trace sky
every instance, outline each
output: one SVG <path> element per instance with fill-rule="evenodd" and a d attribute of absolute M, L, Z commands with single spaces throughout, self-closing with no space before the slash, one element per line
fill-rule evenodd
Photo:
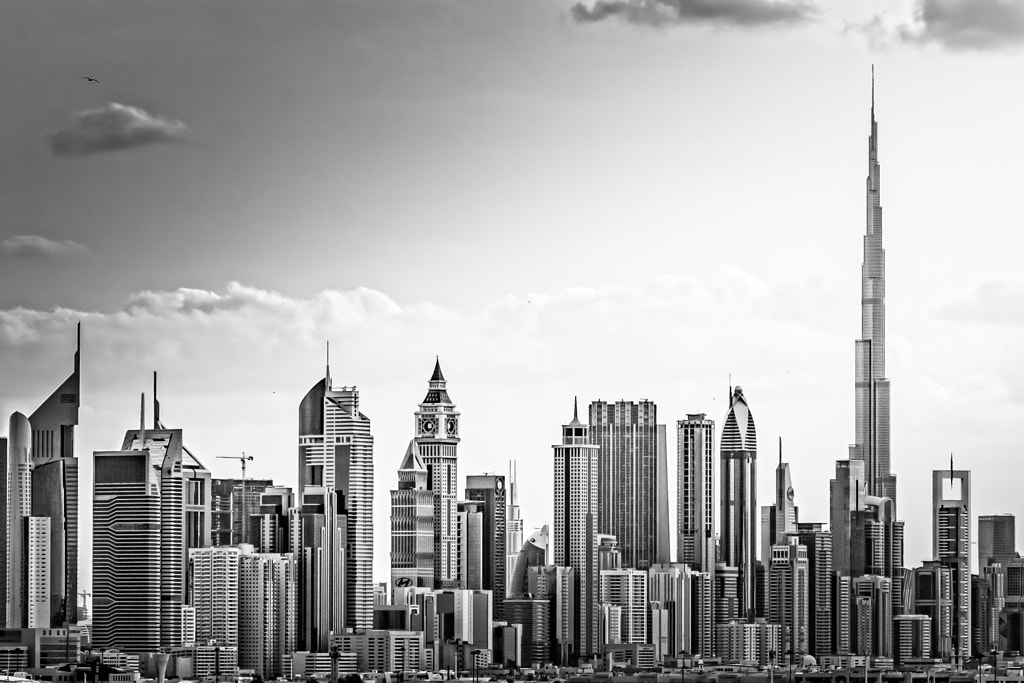
<path fill-rule="evenodd" d="M 250 477 L 296 483 L 298 401 L 324 375 L 328 340 L 334 383 L 357 386 L 375 435 L 375 579 L 388 576 L 389 494 L 437 356 L 462 415 L 459 475 L 505 471 L 516 458 L 526 527 L 552 521 L 552 448 L 578 400 L 654 400 L 663 424 L 703 411 L 722 425 L 730 379 L 744 388 L 762 442 L 758 503 L 770 503 L 776 440 L 782 437 L 802 521 L 828 521 L 828 482 L 854 435 L 854 340 L 860 336 L 860 283 L 872 64 L 875 70 L 887 266 L 888 371 L 892 384 L 892 455 L 909 566 L 931 556 L 930 469 L 972 468 L 974 514 L 1022 513 L 1017 478 L 1024 414 L 1024 239 L 1019 198 L 1024 143 L 1024 3 L 1020 0 L 610 0 L 245 2 L 15 0 L 5 4 L 0 41 L 0 413 L 30 412 L 71 372 L 75 322 L 83 322 L 82 409 L 76 449 L 82 466 L 82 586 L 90 583 L 92 451 L 115 449 L 138 420 L 139 397 L 159 370 L 161 417 L 219 477 L 238 477 L 237 463 L 215 456 L 251 454 Z"/>

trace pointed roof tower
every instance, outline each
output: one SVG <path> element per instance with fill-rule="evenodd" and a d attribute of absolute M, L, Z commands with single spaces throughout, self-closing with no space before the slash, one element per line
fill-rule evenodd
<path fill-rule="evenodd" d="M 419 471 L 425 471 L 417 442 L 413 438 L 410 442 L 399 468 L 400 470 Z"/>
<path fill-rule="evenodd" d="M 435 367 L 429 381 L 428 392 L 421 404 L 451 404 L 453 403 L 446 389 L 446 381 L 441 370 L 439 360 L 436 356 Z"/>

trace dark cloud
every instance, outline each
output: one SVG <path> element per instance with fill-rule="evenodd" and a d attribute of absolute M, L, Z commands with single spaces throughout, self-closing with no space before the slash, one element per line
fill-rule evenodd
<path fill-rule="evenodd" d="M 102 107 L 78 113 L 68 127 L 50 134 L 48 139 L 52 153 L 59 156 L 83 156 L 150 145 L 183 141 L 188 128 L 180 121 L 151 114 L 140 108 L 116 103 L 110 103 Z"/>
<path fill-rule="evenodd" d="M 747 26 L 796 23 L 813 19 L 817 13 L 817 7 L 809 0 L 595 0 L 591 6 L 578 1 L 569 11 L 576 22 L 595 22 L 610 18 L 617 18 L 630 23 L 649 26 L 661 26 L 671 24 L 705 24 Z"/>
<path fill-rule="evenodd" d="M 894 26 L 878 15 L 868 22 L 848 26 L 867 34 L 874 46 L 885 46 L 897 43 L 910 44 L 934 44 L 951 50 L 991 50 L 1024 45 L 1024 0 L 916 0 L 913 23 Z"/>
<path fill-rule="evenodd" d="M 52 259 L 88 255 L 89 251 L 82 245 L 70 240 L 53 240 L 37 235 L 17 235 L 6 238 L 0 244 L 0 254 L 15 257 L 43 259 Z"/>

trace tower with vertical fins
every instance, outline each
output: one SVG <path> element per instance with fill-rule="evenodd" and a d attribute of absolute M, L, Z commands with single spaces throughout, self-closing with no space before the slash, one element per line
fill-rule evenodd
<path fill-rule="evenodd" d="M 890 471 L 890 384 L 885 371 L 885 252 L 883 246 L 883 217 L 880 196 L 880 166 L 878 160 L 878 126 L 875 118 L 874 73 L 872 68 L 872 86 L 870 132 L 868 143 L 868 175 L 866 181 L 866 232 L 863 241 L 861 316 L 862 328 L 861 338 L 855 342 L 855 442 L 850 448 L 850 459 L 864 461 L 868 494 L 896 501 L 896 477 Z"/>

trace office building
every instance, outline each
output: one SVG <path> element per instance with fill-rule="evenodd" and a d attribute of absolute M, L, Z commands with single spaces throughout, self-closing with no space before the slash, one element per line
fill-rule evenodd
<path fill-rule="evenodd" d="M 655 657 L 659 662 L 668 657 L 675 657 L 681 652 L 696 653 L 700 651 L 694 647 L 696 642 L 694 624 L 694 578 L 698 573 L 685 564 L 658 564 L 649 569 L 648 586 L 648 596 L 651 608 L 649 634 L 650 640 L 655 647 Z"/>
<path fill-rule="evenodd" d="M 506 549 L 506 489 L 504 476 L 495 474 L 467 475 L 465 495 L 468 500 L 483 502 L 482 554 L 484 570 L 482 580 L 482 589 L 492 591 L 494 615 L 497 621 L 504 621 L 503 605 L 507 586 Z"/>
<path fill-rule="evenodd" d="M 76 329 L 76 347 L 73 359 L 73 372 L 28 418 L 31 428 L 32 483 L 31 516 L 49 519 L 49 614 L 42 625 L 56 627 L 77 622 L 79 470 L 75 447 L 75 428 L 79 423 L 80 391 L 81 324 Z"/>
<path fill-rule="evenodd" d="M 716 633 L 717 653 L 724 663 L 755 662 L 761 666 L 779 663 L 779 653 L 783 652 L 782 627 L 777 624 L 771 624 L 762 619 L 757 619 L 752 621 L 732 621 L 716 625 Z"/>
<path fill-rule="evenodd" d="M 296 650 L 328 653 L 331 633 L 341 633 L 345 626 L 345 541 L 346 523 L 344 515 L 339 515 L 336 490 L 328 487 L 305 486 L 300 507 L 289 510 L 289 522 L 291 545 L 290 551 L 296 562 Z M 371 620 L 372 616 L 372 592 L 367 597 L 371 602 Z"/>
<path fill-rule="evenodd" d="M 517 557 L 515 566 L 512 573 L 510 596 L 521 596 L 529 592 L 528 583 L 529 568 L 546 565 L 547 561 L 549 541 L 549 527 L 546 525 L 535 531 L 524 543 Z"/>
<path fill-rule="evenodd" d="M 929 617 L 931 628 L 930 642 L 934 657 L 949 661 L 954 655 L 954 628 L 953 624 L 954 604 L 951 566 L 938 561 L 925 561 L 922 567 L 913 568 L 911 579 L 911 613 Z"/>
<path fill-rule="evenodd" d="M 458 541 L 456 561 L 459 588 L 463 590 L 482 590 L 484 569 L 483 547 L 484 525 L 484 504 L 480 501 L 456 501 L 456 534 Z"/>
<path fill-rule="evenodd" d="M 997 563 L 1005 567 L 1015 554 L 1015 518 L 1013 514 L 1005 513 L 992 515 L 978 515 L 978 564 L 979 572 L 984 570 L 987 566 Z"/>
<path fill-rule="evenodd" d="M 29 627 L 29 616 L 28 579 L 24 568 L 28 562 L 29 545 L 28 528 L 31 519 L 32 479 L 31 427 L 28 419 L 21 412 L 14 412 L 9 422 L 6 480 L 7 507 L 5 511 L 5 522 L 7 537 L 5 552 L 7 572 L 7 582 L 5 586 L 6 625 L 13 628 Z"/>
<path fill-rule="evenodd" d="M 714 421 L 701 414 L 687 414 L 687 419 L 677 421 L 677 562 L 688 565 L 699 571 L 709 573 L 713 572 L 715 563 L 714 484 Z"/>
<path fill-rule="evenodd" d="M 524 536 L 524 522 L 521 517 L 518 494 L 517 471 L 516 461 L 510 461 L 509 483 L 507 488 L 508 492 L 507 518 L 506 525 L 506 595 L 512 595 L 513 574 L 519 552 L 523 544 Z"/>
<path fill-rule="evenodd" d="M 851 579 L 852 617 L 852 650 L 854 654 L 876 658 L 892 658 L 892 599 L 890 594 L 892 590 L 892 582 L 888 577 L 880 576 L 862 575 Z"/>
<path fill-rule="evenodd" d="M 617 606 L 620 610 L 619 643 L 647 643 L 648 575 L 646 570 L 626 568 L 602 570 L 600 574 L 600 585 L 599 600 L 601 604 Z"/>
<path fill-rule="evenodd" d="M 456 535 L 456 506 L 458 481 L 457 472 L 457 448 L 460 441 L 459 421 L 460 416 L 446 389 L 446 382 L 437 359 L 428 386 L 428 391 L 415 414 L 415 441 L 419 449 L 421 459 L 428 472 L 428 485 L 434 496 L 434 585 L 439 588 L 458 587 L 457 568 L 458 539 Z"/>
<path fill-rule="evenodd" d="M 296 505 L 294 491 L 289 487 L 272 486 L 266 489 L 261 493 L 258 505 L 250 517 L 247 527 L 248 541 L 257 553 L 279 554 L 289 552 L 288 523 L 288 511 Z"/>
<path fill-rule="evenodd" d="M 434 494 L 428 487 L 428 473 L 422 461 L 416 441 L 411 440 L 398 470 L 398 488 L 391 491 L 391 586 L 396 587 L 433 587 L 434 573 Z"/>
<path fill-rule="evenodd" d="M 767 563 L 772 554 L 772 547 L 776 545 L 787 545 L 789 536 L 797 533 L 798 517 L 798 510 L 794 503 L 795 495 L 792 483 L 789 464 L 782 461 L 782 442 L 779 438 L 779 461 L 775 473 L 775 504 L 761 507 L 761 559 Z"/>
<path fill-rule="evenodd" d="M 850 459 L 864 462 L 867 494 L 896 501 L 896 476 L 890 472 L 890 382 L 885 373 L 885 254 L 883 246 L 883 226 L 880 193 L 880 166 L 878 160 L 878 131 L 874 109 L 874 85 L 872 81 L 872 97 L 870 131 L 868 143 L 868 174 L 866 182 L 867 208 L 866 231 L 863 241 L 861 312 L 862 337 L 855 342 L 855 442 L 850 448 Z"/>
<path fill-rule="evenodd" d="M 575 643 L 575 636 L 577 625 L 577 592 L 575 586 L 577 577 L 574 568 L 552 565 L 530 568 L 528 575 L 529 594 L 535 599 L 546 599 L 549 604 L 548 616 L 549 620 L 548 636 L 550 644 L 549 660 L 558 665 L 567 666 L 577 650 Z"/>
<path fill-rule="evenodd" d="M 355 386 L 332 387 L 329 365 L 325 377 L 308 391 L 299 408 L 299 498 L 304 505 L 307 489 L 327 488 L 335 492 L 335 507 L 337 523 L 342 530 L 344 554 L 344 623 L 347 628 L 367 629 L 372 627 L 373 491 L 373 442 L 370 419 L 360 411 L 359 392 Z"/>
<path fill-rule="evenodd" d="M 577 657 L 585 657 L 598 652 L 599 615 L 596 610 L 599 596 L 599 573 L 597 536 L 599 481 L 599 447 L 591 443 L 588 425 L 580 422 L 575 402 L 573 419 L 567 424 L 562 425 L 562 443 L 553 446 L 554 488 L 554 540 L 553 559 L 555 565 L 571 567 L 575 573 L 576 630 L 572 637 Z"/>
<path fill-rule="evenodd" d="M 737 386 L 731 396 L 729 410 L 725 418 L 720 446 L 721 546 L 721 559 L 726 566 L 737 568 L 738 598 L 737 609 L 739 618 L 751 620 L 755 617 L 757 512 L 756 495 L 756 481 L 757 447 L 754 421 L 741 387 Z"/>
<path fill-rule="evenodd" d="M 970 470 L 952 470 L 952 457 L 950 470 L 933 470 L 932 520 L 933 524 L 933 558 L 949 568 L 953 599 L 952 628 L 952 645 L 954 658 L 965 658 L 969 656 L 972 641 L 971 634 L 970 548 L 971 544 L 971 528 L 970 524 L 971 506 L 971 481 Z"/>
<path fill-rule="evenodd" d="M 239 479 L 211 479 L 211 534 L 213 546 L 236 546 L 242 543 L 249 543 L 251 538 L 249 528 L 252 524 L 251 516 L 258 514 L 262 494 L 274 485 L 272 480 L 251 479 L 247 478 L 244 483 L 244 497 L 243 493 L 243 481 Z"/>
<path fill-rule="evenodd" d="M 667 520 L 667 510 L 659 517 L 659 501 L 667 501 L 667 477 L 658 476 L 666 470 L 658 461 L 665 456 L 665 449 L 658 444 L 659 436 L 656 404 L 644 399 L 638 403 L 622 401 L 611 404 L 604 401 L 593 401 L 589 410 L 589 442 L 598 446 L 598 503 L 597 532 L 617 537 L 624 565 L 647 571 L 650 566 L 668 558 L 659 544 L 668 540 L 659 526 L 659 519 Z"/>

